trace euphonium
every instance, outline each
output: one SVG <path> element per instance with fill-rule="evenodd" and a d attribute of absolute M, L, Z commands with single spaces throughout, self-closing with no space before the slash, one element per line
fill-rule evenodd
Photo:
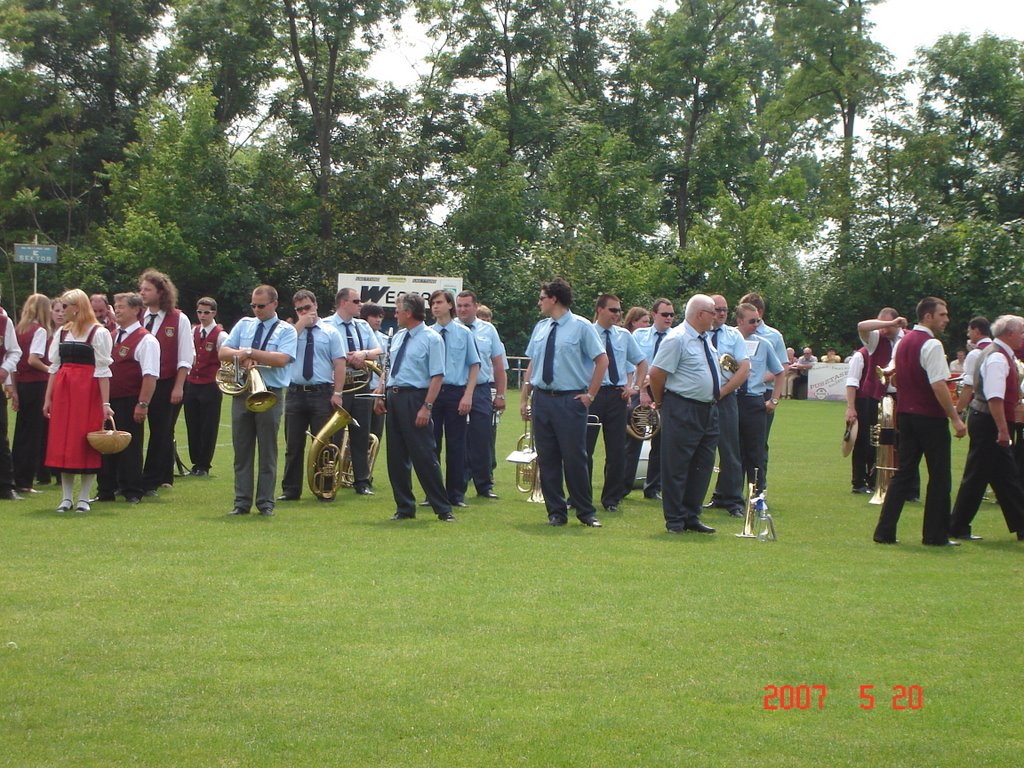
<path fill-rule="evenodd" d="M 344 408 L 338 408 L 313 438 L 307 457 L 307 482 L 312 493 L 321 500 L 333 499 L 340 484 L 341 466 L 339 447 L 330 442 L 334 434 L 355 421 Z"/>
<path fill-rule="evenodd" d="M 660 412 L 650 406 L 637 405 L 631 412 L 626 427 L 627 433 L 636 440 L 648 440 L 654 437 L 659 431 L 661 427 Z"/>
<path fill-rule="evenodd" d="M 736 373 L 739 368 L 739 363 L 731 354 L 727 353 L 721 356 L 719 360 L 720 367 L 723 372 Z"/>
<path fill-rule="evenodd" d="M 876 477 L 875 492 L 869 503 L 875 505 L 883 505 L 889 485 L 896 470 L 896 426 L 894 408 L 894 399 L 889 395 L 885 395 L 879 404 L 878 415 L 878 423 L 871 428 L 871 445 L 876 448 L 875 473 Z"/>
<path fill-rule="evenodd" d="M 352 462 L 350 439 L 350 432 L 346 431 L 342 439 L 340 452 L 341 460 L 338 484 L 343 487 L 352 487 L 355 483 L 354 472 Z M 376 459 L 379 451 L 380 442 L 377 436 L 371 433 L 369 437 L 368 458 L 368 467 L 371 483 Z"/>

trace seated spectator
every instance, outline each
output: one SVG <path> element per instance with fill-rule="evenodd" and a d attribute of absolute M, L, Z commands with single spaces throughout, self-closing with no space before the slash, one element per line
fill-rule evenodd
<path fill-rule="evenodd" d="M 794 362 L 790 368 L 790 371 L 795 371 L 796 375 L 792 381 L 791 392 L 790 396 L 794 399 L 805 399 L 807 390 L 808 372 L 817 362 L 817 358 L 813 354 L 813 350 L 809 347 L 803 348 L 803 355 Z"/>
<path fill-rule="evenodd" d="M 949 364 L 950 372 L 952 376 L 959 376 L 963 374 L 964 368 L 964 363 L 966 355 L 966 351 L 962 349 L 957 350 L 955 359 L 951 360 Z"/>
<path fill-rule="evenodd" d="M 842 363 L 842 358 L 837 353 L 836 349 L 833 347 L 829 347 L 826 353 L 819 362 L 826 363 Z"/>

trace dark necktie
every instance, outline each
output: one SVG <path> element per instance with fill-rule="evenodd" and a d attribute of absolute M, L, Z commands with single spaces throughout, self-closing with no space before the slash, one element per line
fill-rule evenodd
<path fill-rule="evenodd" d="M 717 369 L 706 335 L 701 334 L 699 337 L 701 339 L 712 380 L 713 400 L 717 402 L 720 397 L 720 387 Z"/>
<path fill-rule="evenodd" d="M 398 349 L 395 355 L 395 359 L 391 366 L 390 377 L 392 380 L 396 377 L 401 365 L 409 338 L 408 333 L 403 339 L 403 343 Z"/>
<path fill-rule="evenodd" d="M 257 322 L 257 327 L 252 346 L 255 349 L 259 349 L 262 341 L 264 330 L 263 326 L 262 321 Z"/>
<path fill-rule="evenodd" d="M 440 334 L 444 343 L 446 349 L 447 347 L 447 329 L 443 327 L 440 330 Z"/>
<path fill-rule="evenodd" d="M 474 322 L 469 322 L 466 327 L 472 331 L 473 329 L 474 331 Z"/>
<path fill-rule="evenodd" d="M 610 328 L 604 331 L 606 337 L 605 342 L 605 347 L 608 358 L 608 372 L 609 380 L 612 386 L 619 386 L 619 377 L 617 364 L 612 346 Z"/>
<path fill-rule="evenodd" d="M 355 340 L 353 339 L 352 332 L 352 326 L 351 322 L 346 322 L 342 324 L 345 326 L 348 346 L 348 350 L 351 352 L 356 350 Z"/>
<path fill-rule="evenodd" d="M 147 331 L 152 333 L 157 315 L 156 313 L 150 313 L 147 319 L 146 327 Z"/>
<path fill-rule="evenodd" d="M 119 329 L 118 336 L 116 342 L 119 346 L 123 340 L 125 334 L 125 330 L 122 328 L 123 329 Z"/>
<path fill-rule="evenodd" d="M 651 357 L 651 361 L 652 363 L 657 354 L 660 344 L 666 332 L 662 331 L 660 332 L 656 332 L 656 340 Z"/>
<path fill-rule="evenodd" d="M 556 334 L 558 327 L 558 323 L 553 321 L 551 325 L 551 329 L 547 338 L 546 343 L 542 372 L 542 379 L 544 383 L 549 385 L 553 383 L 554 377 L 554 373 L 553 369 L 555 346 Z"/>
<path fill-rule="evenodd" d="M 204 327 L 201 332 L 201 341 L 206 339 L 207 333 L 207 331 Z"/>
<path fill-rule="evenodd" d="M 307 330 L 307 340 L 304 352 L 303 368 L 302 373 L 304 379 L 308 382 L 312 381 L 313 375 L 313 364 L 314 342 L 313 333 L 315 326 L 310 326 Z"/>
<path fill-rule="evenodd" d="M 712 331 L 712 344 L 718 351 L 718 343 L 719 333 L 722 328 L 717 328 Z"/>

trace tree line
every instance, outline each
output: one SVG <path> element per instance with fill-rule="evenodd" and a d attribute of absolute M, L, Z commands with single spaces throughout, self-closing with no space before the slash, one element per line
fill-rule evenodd
<path fill-rule="evenodd" d="M 921 295 L 938 294 L 950 302 L 954 340 L 972 315 L 1020 311 L 1024 182 L 1024 43 L 995 36 L 943 35 L 903 72 L 873 36 L 866 12 L 875 0 L 681 0 L 642 23 L 613 0 L 337 0 L 0 0 L 0 244 L 9 255 L 4 295 L 8 304 L 31 289 L 31 267 L 10 262 L 15 241 L 58 244 L 60 268 L 40 268 L 40 289 L 123 290 L 148 266 L 157 266 L 176 279 L 186 308 L 200 295 L 215 294 L 228 321 L 245 313 L 253 285 L 269 281 L 284 294 L 310 287 L 329 307 L 338 271 L 458 275 L 490 306 L 512 354 L 525 348 L 540 282 L 560 274 L 574 285 L 581 315 L 602 290 L 619 294 L 625 306 L 712 290 L 734 300 L 750 289 L 768 297 L 770 319 L 793 345 L 855 347 L 857 321 L 890 304 L 909 316 Z M 422 76 L 408 89 L 370 79 L 366 68 L 387 30 L 412 16 L 427 28 L 432 47 Z"/>

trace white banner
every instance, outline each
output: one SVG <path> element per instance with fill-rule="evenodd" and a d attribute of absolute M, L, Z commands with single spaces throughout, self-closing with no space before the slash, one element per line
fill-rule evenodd
<path fill-rule="evenodd" d="M 846 401 L 846 379 L 848 374 L 849 364 L 845 363 L 816 363 L 808 373 L 808 399 Z"/>
<path fill-rule="evenodd" d="M 463 281 L 461 277 L 349 274 L 338 273 L 338 290 L 344 287 L 355 289 L 359 294 L 363 302 L 372 302 L 386 308 L 395 308 L 397 300 L 403 295 L 410 292 L 420 293 L 427 302 L 429 310 L 429 296 L 436 290 L 449 290 L 456 296 L 463 288 Z"/>

